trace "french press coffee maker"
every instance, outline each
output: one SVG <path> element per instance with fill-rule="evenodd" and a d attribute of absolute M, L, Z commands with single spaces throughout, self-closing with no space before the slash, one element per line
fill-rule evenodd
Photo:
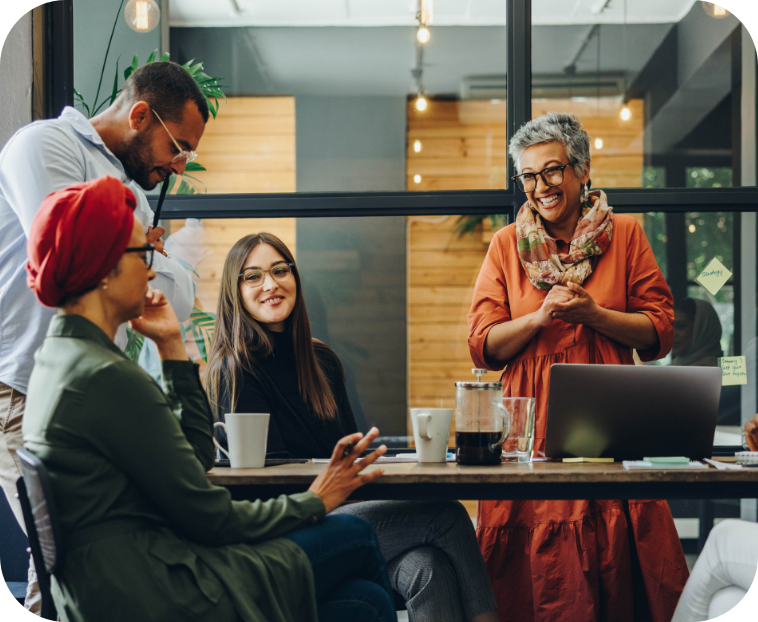
<path fill-rule="evenodd" d="M 468 465 L 496 465 L 501 463 L 502 446 L 509 434 L 509 421 L 498 404 L 503 404 L 503 384 L 499 382 L 482 382 L 481 377 L 487 370 L 474 368 L 471 373 L 477 375 L 477 381 L 456 382 L 455 429 L 457 463 Z"/>

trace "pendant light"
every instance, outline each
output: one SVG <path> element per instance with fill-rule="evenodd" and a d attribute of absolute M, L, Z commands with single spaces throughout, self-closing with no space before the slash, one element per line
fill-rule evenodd
<path fill-rule="evenodd" d="M 140 33 L 146 33 L 151 31 L 157 27 L 160 21 L 160 9 L 155 0 L 129 0 L 124 11 L 124 15 L 127 25 L 133 30 Z"/>
<path fill-rule="evenodd" d="M 702 2 L 701 4 L 704 11 L 711 17 L 718 19 L 725 18 L 729 13 L 728 11 L 719 5 L 709 2 Z"/>

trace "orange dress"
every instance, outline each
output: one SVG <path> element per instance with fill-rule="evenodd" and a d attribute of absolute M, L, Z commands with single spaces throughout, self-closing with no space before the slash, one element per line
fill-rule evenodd
<path fill-rule="evenodd" d="M 501 622 L 590 622 L 596 620 L 628 621 L 647 620 L 669 622 L 689 573 L 668 504 L 657 500 L 573 500 L 569 501 L 479 501 L 477 536 L 496 592 Z M 640 225 L 631 216 L 615 215 L 612 242 L 583 286 L 601 307 L 627 313 L 641 312 L 652 320 L 661 344 L 657 350 L 637 352 L 644 362 L 664 356 L 672 348 L 673 299 Z M 610 339 L 588 327 L 555 320 L 537 334 L 507 366 L 502 377 L 505 396 L 536 397 L 535 451 L 544 451 L 550 367 L 554 363 L 633 364 L 632 349 Z M 547 294 L 531 284 L 518 258 L 515 223 L 496 233 L 476 283 L 469 320 L 469 348 L 476 367 L 496 369 L 484 359 L 484 343 L 490 327 L 537 311 Z"/>

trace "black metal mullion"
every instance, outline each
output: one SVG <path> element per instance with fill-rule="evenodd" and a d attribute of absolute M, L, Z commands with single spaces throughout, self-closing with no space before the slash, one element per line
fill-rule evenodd
<path fill-rule="evenodd" d="M 531 119 L 531 18 L 532 0 L 507 0 L 507 36 L 508 40 L 507 79 L 507 130 L 508 144 L 518 128 Z M 519 188 L 514 188 L 512 213 L 511 218 L 515 218 L 515 213 L 526 200 L 526 196 Z M 517 173 L 513 162 L 508 157 L 508 180 Z"/>
<path fill-rule="evenodd" d="M 54 118 L 59 116 L 65 106 L 74 106 L 73 32 L 73 0 L 59 0 L 45 5 L 46 15 L 45 73 L 47 100 L 44 107 L 46 118 Z"/>

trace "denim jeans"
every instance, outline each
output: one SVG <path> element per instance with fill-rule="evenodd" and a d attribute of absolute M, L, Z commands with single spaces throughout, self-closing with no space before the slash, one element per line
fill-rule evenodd
<path fill-rule="evenodd" d="M 397 622 L 393 592 L 390 585 L 385 563 L 373 528 L 364 520 L 350 516 L 328 516 L 318 525 L 301 529 L 284 536 L 302 548 L 311 562 L 314 576 L 319 622 Z"/>

